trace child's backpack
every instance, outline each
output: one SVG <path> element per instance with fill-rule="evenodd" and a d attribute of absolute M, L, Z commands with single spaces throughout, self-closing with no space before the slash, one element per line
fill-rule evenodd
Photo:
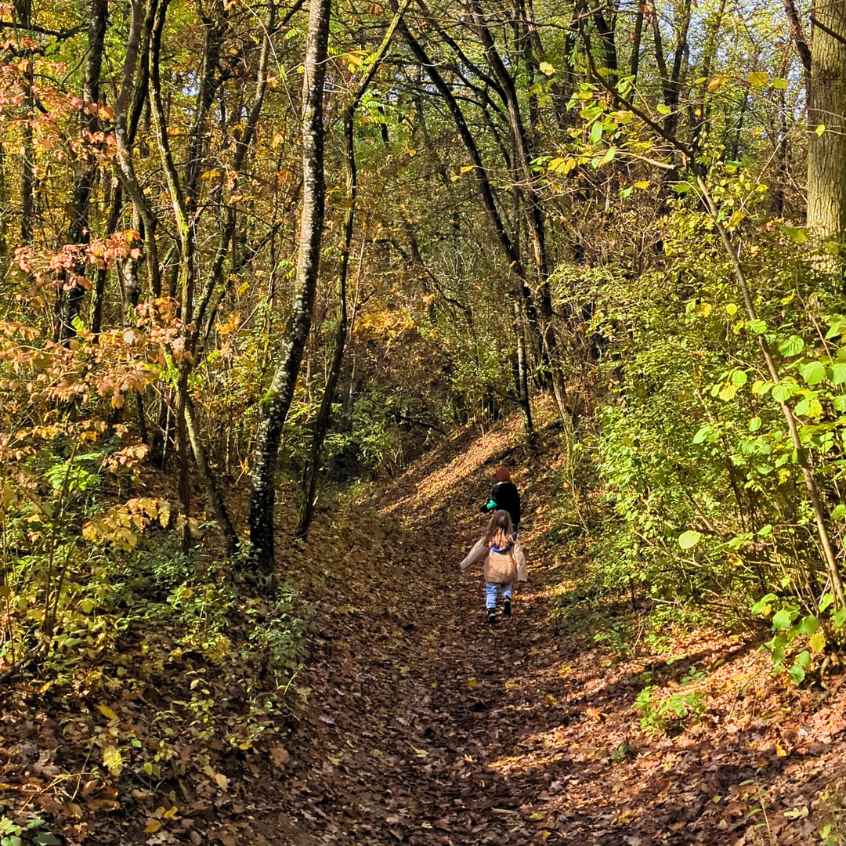
<path fill-rule="evenodd" d="M 498 551 L 492 547 L 489 551 L 484 570 L 484 578 L 487 583 L 496 584 L 510 584 L 517 580 L 518 568 L 514 555 L 513 546 L 504 551 Z"/>

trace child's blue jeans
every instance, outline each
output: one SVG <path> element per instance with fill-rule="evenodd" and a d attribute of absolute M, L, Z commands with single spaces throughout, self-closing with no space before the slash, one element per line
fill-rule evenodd
<path fill-rule="evenodd" d="M 497 605 L 498 594 L 500 590 L 504 599 L 511 599 L 513 591 L 513 583 L 505 584 L 487 583 L 486 581 L 485 586 L 486 609 L 495 609 Z"/>

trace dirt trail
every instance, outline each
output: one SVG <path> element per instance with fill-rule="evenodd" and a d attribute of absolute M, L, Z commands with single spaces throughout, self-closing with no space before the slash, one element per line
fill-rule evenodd
<path fill-rule="evenodd" d="M 508 428 L 480 440 L 452 441 L 391 486 L 381 501 L 381 548 L 392 557 L 388 573 L 377 560 L 365 580 L 335 578 L 334 595 L 324 600 L 322 629 L 304 682 L 308 699 L 291 744 L 292 760 L 282 785 L 282 808 L 260 824 L 267 841 L 305 846 L 338 846 L 514 844 L 806 843 L 817 828 L 812 814 L 786 819 L 782 811 L 818 801 L 822 776 L 836 761 L 832 721 L 843 703 L 830 702 L 815 747 L 778 747 L 766 718 L 754 719 L 769 706 L 761 693 L 762 664 L 756 653 L 741 642 L 691 640 L 674 646 L 682 657 L 668 663 L 656 656 L 621 661 L 589 641 L 557 633 L 551 615 L 555 594 L 573 562 L 559 561 L 544 537 L 546 526 L 533 506 L 542 499 L 531 490 L 554 485 L 554 470 L 517 473 L 515 480 L 527 492 L 524 539 L 531 556 L 531 582 L 516 595 L 513 619 L 491 628 L 484 623 L 480 573 L 459 576 L 456 565 L 482 526 L 477 504 L 486 491 L 492 465 L 510 451 L 516 432 Z M 725 673 L 725 651 L 743 691 L 713 705 L 698 724 L 676 736 L 648 739 L 638 732 L 632 702 L 643 685 L 642 671 L 651 666 L 659 682 L 672 685 L 693 667 Z"/>

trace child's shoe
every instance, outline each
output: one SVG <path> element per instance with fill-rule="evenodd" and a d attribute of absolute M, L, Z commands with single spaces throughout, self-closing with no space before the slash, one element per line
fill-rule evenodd
<path fill-rule="evenodd" d="M 503 615 L 509 619 L 512 615 L 512 607 L 511 598 L 507 597 L 504 600 Z"/>
<path fill-rule="evenodd" d="M 491 625 L 495 625 L 497 621 L 496 608 L 488 608 L 487 611 L 487 623 Z"/>

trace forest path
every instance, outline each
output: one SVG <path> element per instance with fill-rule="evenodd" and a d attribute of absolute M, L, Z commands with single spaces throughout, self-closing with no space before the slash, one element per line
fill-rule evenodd
<path fill-rule="evenodd" d="M 504 454 L 514 460 L 514 432 L 506 429 L 471 442 L 456 440 L 423 461 L 387 489 L 369 523 L 361 516 L 360 531 L 376 538 L 367 555 L 350 551 L 350 576 L 333 575 L 334 592 L 323 605 L 321 629 L 307 675 L 302 721 L 291 742 L 292 761 L 282 782 L 283 808 L 263 821 L 262 830 L 270 844 L 346 846 L 514 844 L 789 843 L 808 842 L 810 821 L 781 819 L 786 837 L 776 837 L 778 819 L 769 819 L 771 782 L 789 773 L 789 757 L 775 751 L 762 722 L 714 731 L 724 720 L 755 713 L 756 703 L 732 701 L 678 736 L 648 739 L 638 731 L 632 703 L 643 686 L 643 668 L 653 668 L 658 683 L 674 685 L 693 667 L 724 666 L 727 651 L 748 692 L 762 671 L 748 645 L 723 641 L 676 643 L 674 659 L 621 660 L 593 642 L 588 631 L 572 637 L 556 630 L 553 609 L 573 562 L 559 561 L 545 537 L 547 525 L 532 503 L 548 502 L 560 482 L 553 469 L 525 469 L 514 478 L 526 495 L 526 526 L 522 534 L 530 560 L 530 580 L 516 595 L 513 618 L 490 628 L 484 621 L 481 573 L 459 574 L 456 565 L 482 529 L 478 508 L 493 467 Z M 813 771 L 791 788 L 783 804 L 793 808 L 814 776 Z"/>

